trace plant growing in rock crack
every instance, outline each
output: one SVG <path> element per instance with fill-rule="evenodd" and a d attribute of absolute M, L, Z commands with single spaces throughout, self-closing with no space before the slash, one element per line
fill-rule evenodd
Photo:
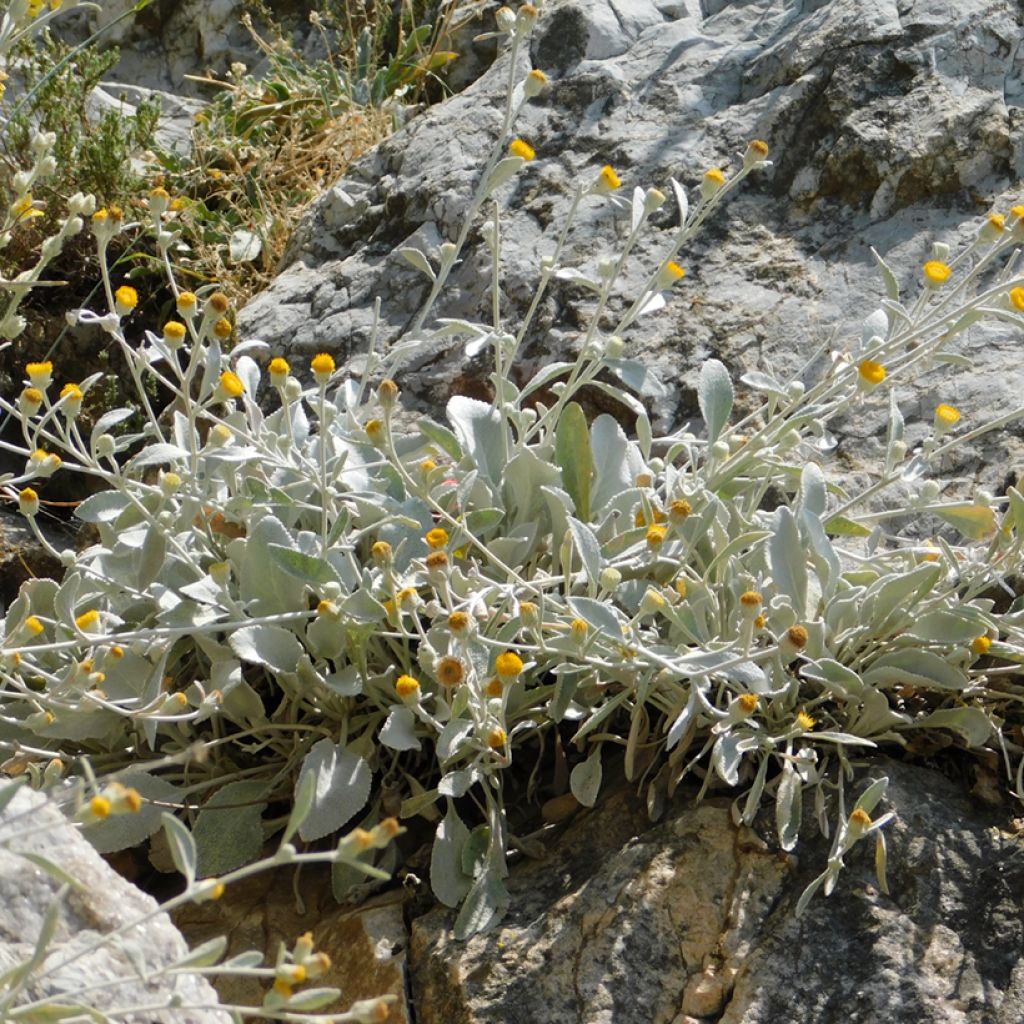
<path fill-rule="evenodd" d="M 535 150 L 512 132 L 519 109 L 546 84 L 539 70 L 518 77 L 518 54 L 538 12 L 529 4 L 496 16 L 511 53 L 502 124 L 457 238 L 435 252 L 401 251 L 429 280 L 429 295 L 405 337 L 381 355 L 373 345 L 359 379 L 341 375 L 326 352 L 298 369 L 253 339 L 225 351 L 225 296 L 181 291 L 166 260 L 178 314 L 132 347 L 121 325 L 138 296 L 111 280 L 102 253 L 119 226 L 104 210 L 93 215 L 108 311 L 77 311 L 79 320 L 100 324 L 127 359 L 147 420 L 141 432 L 119 431 L 128 410 L 109 410 L 85 438 L 76 421 L 82 397 L 98 378 L 56 387 L 49 364 L 29 365 L 25 390 L 0 404 L 22 422 L 25 470 L 3 484 L 36 529 L 43 480 L 55 470 L 90 473 L 108 487 L 76 510 L 100 538 L 84 552 L 60 552 L 65 579 L 29 581 L 2 620 L 2 723 L 21 757 L 87 759 L 148 799 L 183 804 L 197 846 L 197 874 L 220 875 L 253 859 L 284 821 L 294 793 L 314 793 L 298 837 L 311 844 L 353 823 L 368 830 L 394 811 L 435 828 L 429 876 L 437 898 L 456 908 L 458 936 L 491 927 L 508 907 L 506 852 L 532 844 L 514 831 L 504 786 L 524 762 L 528 797 L 540 788 L 538 750 L 555 731 L 571 753 L 570 792 L 585 807 L 596 803 L 609 750 L 618 751 L 656 818 L 685 778 L 736 791 L 735 820 L 749 824 L 770 801 L 781 848 L 796 846 L 807 796 L 821 832 L 836 836 L 826 870 L 807 892 L 832 889 L 849 848 L 871 835 L 884 886 L 883 782 L 869 786 L 845 813 L 853 771 L 867 752 L 939 729 L 971 748 L 998 752 L 1019 796 L 1024 791 L 1019 741 L 1023 608 L 1008 582 L 1020 569 L 1024 495 L 943 499 L 937 475 L 947 452 L 1018 417 L 1024 408 L 969 427 L 951 405 L 939 405 L 928 439 L 910 452 L 891 384 L 963 358 L 956 348 L 973 322 L 994 317 L 1024 325 L 1024 276 L 1017 270 L 1024 206 L 986 218 L 972 244 L 954 257 L 939 244 L 923 263 L 915 296 L 902 296 L 894 272 L 878 257 L 886 296 L 846 348 L 816 352 L 792 380 L 759 371 L 740 381 L 759 398 L 749 415 L 734 415 L 734 384 L 723 364 L 709 359 L 698 374 L 703 429 L 655 437 L 643 405 L 629 394 L 649 371 L 626 355 L 633 322 L 660 309 L 684 276 L 678 253 L 735 189 L 767 162 L 767 145 L 752 141 L 734 174 L 708 169 L 693 196 L 672 179 L 680 223 L 652 263 L 643 246 L 666 194 L 637 186 L 627 200 L 611 166 L 578 186 L 566 220 L 539 261 L 537 292 L 521 324 L 507 325 L 501 308 L 503 185 L 528 171 Z M 427 418 L 402 431 L 395 375 L 411 352 L 442 337 L 494 355 L 493 402 L 452 397 L 445 426 Z M 550 364 L 520 389 L 508 374 L 551 280 L 568 279 L 595 296 L 575 361 Z M 831 423 L 846 413 L 887 422 L 885 457 L 871 486 L 854 493 L 828 474 Z M 486 321 L 430 320 L 431 311 L 479 218 L 492 261 Z M 585 202 L 616 202 L 628 220 L 628 235 L 591 268 L 570 261 L 573 221 Z M 636 419 L 631 437 L 607 414 L 588 422 L 578 399 L 584 387 L 609 393 Z M 611 331 L 601 328 L 630 259 L 650 269 Z M 164 258 L 174 239 L 163 221 L 171 198 L 160 188 L 150 195 L 150 224 Z M 160 822 L 140 815 L 130 837 L 87 829 L 101 850 L 143 840 Z M 879 511 L 867 503 L 897 484 L 912 489 L 911 505 Z M 931 545 L 887 528 L 905 516 L 938 531 Z M 162 414 L 144 388 L 149 378 L 177 397 Z M 344 864 L 334 866 L 339 899 L 358 881 Z M 257 359 L 266 359 L 273 412 L 256 402 L 264 377 Z M 399 854 L 388 845 L 376 864 L 390 871 Z"/>
<path fill-rule="evenodd" d="M 25 936 L 34 945 L 29 956 L 0 971 L 0 1013 L 5 1021 L 21 1024 L 61 1020 L 86 1020 L 102 1024 L 143 1019 L 171 1021 L 190 1011 L 221 1011 L 233 1020 L 259 1018 L 315 1024 L 337 1022 L 369 1024 L 386 1020 L 394 995 L 355 1002 L 347 1012 L 324 1014 L 314 1012 L 336 1002 L 341 991 L 327 986 L 308 987 L 306 983 L 322 979 L 332 966 L 328 954 L 316 950 L 311 932 L 303 933 L 289 949 L 282 942 L 272 966 L 263 966 L 264 953 L 249 950 L 223 961 L 228 940 L 217 937 L 171 962 L 152 961 L 140 948 L 139 933 L 153 918 L 185 904 L 219 900 L 227 888 L 262 870 L 318 863 L 345 864 L 372 877 L 387 878 L 385 874 L 359 860 L 367 851 L 386 847 L 402 830 L 395 818 L 386 819 L 371 830 L 354 829 L 330 851 L 299 853 L 290 841 L 313 805 L 312 776 L 300 791 L 275 854 L 216 877 L 197 879 L 197 846 L 187 828 L 171 814 L 163 812 L 162 823 L 172 860 L 186 882 L 182 893 L 82 945 L 60 940 L 62 903 L 72 890 L 81 891 L 86 884 L 31 846 L 34 834 L 51 834 L 52 823 L 37 824 L 31 808 L 11 814 L 8 809 L 26 777 L 56 788 L 64 770 L 58 758 L 44 766 L 29 763 L 25 777 L 0 787 L 0 813 L 8 812 L 0 829 L 0 849 L 24 860 L 28 869 L 42 871 L 60 886 L 42 921 L 38 936 Z M 80 828 L 100 823 L 116 829 L 144 812 L 140 792 L 114 780 L 98 783 L 86 764 L 84 775 L 71 786 L 62 786 L 60 796 L 71 823 Z M 266 979 L 269 987 L 260 1006 L 199 1002 L 201 995 L 177 985 L 182 976 L 222 976 L 227 975 Z M 89 984 L 69 983 L 75 963 L 102 951 L 118 954 L 134 968 L 123 977 L 106 977 Z M 136 994 L 141 986 L 145 1000 L 124 995 L 125 988 Z"/>

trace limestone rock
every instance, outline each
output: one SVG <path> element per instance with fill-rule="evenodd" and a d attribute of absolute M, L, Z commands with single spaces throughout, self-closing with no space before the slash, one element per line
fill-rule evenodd
<path fill-rule="evenodd" d="M 1021 200 L 1016 184 L 1024 170 L 1021 136 L 1024 65 L 1018 44 L 1024 17 L 1012 0 L 938 0 L 910 5 L 889 0 L 743 4 L 710 2 L 624 4 L 619 0 L 555 0 L 544 7 L 530 47 L 532 64 L 548 72 L 551 87 L 526 107 L 515 131 L 536 147 L 538 158 L 506 188 L 502 306 L 511 325 L 533 295 L 539 256 L 550 251 L 577 182 L 589 182 L 606 162 L 615 166 L 626 185 L 667 185 L 670 174 L 692 189 L 709 165 L 735 170 L 749 138 L 768 139 L 775 168 L 752 179 L 682 257 L 690 272 L 665 312 L 640 320 L 627 337 L 628 352 L 653 369 L 644 396 L 659 428 L 672 429 L 696 417 L 695 372 L 707 357 L 721 358 L 736 375 L 755 368 L 795 374 L 819 344 L 860 337 L 860 324 L 885 295 L 868 247 L 888 255 L 904 287 L 915 287 L 934 240 L 959 245 L 972 239 L 982 213 Z M 293 240 L 277 281 L 240 313 L 240 329 L 300 363 L 320 349 L 357 364 L 367 345 L 375 296 L 382 297 L 382 339 L 391 343 L 407 328 L 430 284 L 395 253 L 403 245 L 429 249 L 455 237 L 485 153 L 495 138 L 509 60 L 506 54 L 473 86 L 418 118 L 358 164 L 310 213 Z M 953 401 L 972 425 L 1024 392 L 1016 331 L 1006 326 L 974 327 L 957 349 L 973 360 L 970 374 L 943 368 L 897 390 L 914 444 L 938 401 Z M 405 365 L 399 380 L 414 405 L 436 411 L 452 392 L 487 393 L 487 362 L 437 342 Z M 573 354 L 591 304 L 587 292 L 557 281 L 543 304 L 514 377 L 527 380 L 539 365 Z M 476 230 L 437 315 L 487 318 L 489 258 Z M 624 238 L 622 220 L 604 204 L 589 200 L 569 242 L 570 262 L 586 272 Z M 1001 487 L 1005 471 L 994 467 L 1022 454 L 1019 438 L 1005 432 L 960 449 L 950 472 Z M 664 252 L 677 214 L 671 202 L 653 218 L 657 230 L 640 244 L 626 275 L 624 299 Z M 842 425 L 844 472 L 859 466 L 847 450 L 868 451 L 884 417 L 871 415 Z M 350 200 L 339 208 L 338 189 Z"/>
<path fill-rule="evenodd" d="M 109 1014 L 123 1007 L 161 1007 L 174 997 L 179 1002 L 175 1010 L 148 1009 L 141 1013 L 117 1018 L 142 1024 L 228 1024 L 229 1014 L 217 1009 L 217 996 L 204 979 L 192 974 L 179 974 L 146 980 L 139 974 L 152 975 L 185 956 L 189 948 L 165 914 L 153 914 L 157 904 L 111 869 L 47 797 L 23 787 L 0 814 L 0 957 L 0 973 L 30 958 L 44 919 L 61 886 L 52 876 L 19 855 L 42 855 L 80 883 L 61 902 L 53 941 L 44 965 L 32 975 L 15 1006 L 48 996 L 64 1002 L 80 1001 Z M 135 920 L 144 920 L 139 926 L 129 927 Z"/>
<path fill-rule="evenodd" d="M 971 801 L 960 787 L 932 770 L 887 762 L 875 770 L 890 777 L 887 807 L 899 816 L 888 828 L 890 896 L 877 891 L 871 842 L 854 847 L 833 896 L 815 898 L 802 918 L 794 917 L 794 904 L 804 886 L 822 869 L 829 845 L 821 837 L 800 845 L 798 859 L 779 851 L 770 835 L 733 827 L 727 802 L 714 800 L 695 806 L 679 798 L 662 822 L 651 826 L 639 801 L 628 790 L 604 797 L 593 812 L 585 812 L 553 843 L 544 859 L 514 866 L 507 883 L 512 897 L 510 913 L 496 930 L 458 945 L 451 937 L 452 912 L 438 909 L 414 920 L 410 953 L 412 996 L 420 1024 L 521 1024 L 541 1020 L 615 1024 L 673 1024 L 714 1020 L 724 1024 L 870 1024 L 883 1020 L 896 1024 L 1009 1024 L 1018 1020 L 1024 987 L 1024 864 L 1020 839 L 1000 830 L 1007 817 Z"/>

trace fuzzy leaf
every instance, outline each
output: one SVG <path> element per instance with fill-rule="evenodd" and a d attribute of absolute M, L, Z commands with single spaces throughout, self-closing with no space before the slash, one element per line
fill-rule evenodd
<path fill-rule="evenodd" d="M 962 691 L 968 684 L 968 678 L 962 671 L 930 651 L 917 648 L 907 648 L 886 654 L 874 661 L 869 669 L 863 673 L 863 680 L 868 686 L 879 688 L 887 686 L 906 685 L 927 689 Z"/>
<path fill-rule="evenodd" d="M 228 642 L 235 654 L 244 661 L 265 665 L 276 672 L 294 672 L 303 653 L 303 648 L 293 633 L 279 626 L 264 624 L 242 627 L 229 636 Z"/>
<path fill-rule="evenodd" d="M 456 907 L 468 893 L 473 881 L 462 872 L 462 851 L 470 836 L 469 831 L 456 812 L 453 804 L 449 800 L 447 813 L 438 826 L 431 853 L 430 874 L 431 888 L 438 900 L 447 907 Z"/>
<path fill-rule="evenodd" d="M 193 834 L 197 850 L 197 875 L 202 878 L 222 875 L 259 858 L 263 843 L 262 817 L 266 807 L 267 783 L 258 781 L 236 781 L 223 786 L 204 804 L 196 819 Z"/>
<path fill-rule="evenodd" d="M 942 519 L 954 527 L 967 538 L 977 541 L 988 539 L 995 533 L 997 526 L 995 514 L 992 509 L 987 506 L 974 505 L 950 508 L 936 509 L 935 513 Z"/>
<path fill-rule="evenodd" d="M 588 807 L 595 806 L 602 779 L 601 744 L 598 743 L 587 758 L 574 767 L 570 775 L 570 786 L 572 794 L 581 805 Z"/>
<path fill-rule="evenodd" d="M 436 275 L 425 255 L 419 249 L 410 246 L 402 247 L 397 250 L 398 254 L 412 266 L 419 270 L 432 281 L 436 280 Z"/>
<path fill-rule="evenodd" d="M 416 716 L 410 709 L 403 706 L 393 708 L 378 735 L 379 742 L 395 751 L 414 750 L 421 750 L 421 740 L 415 735 Z"/>
<path fill-rule="evenodd" d="M 564 486 L 574 502 L 578 517 L 586 523 L 590 518 L 590 496 L 594 470 L 590 438 L 585 415 L 581 406 L 575 402 L 570 402 L 564 410 L 556 428 L 555 461 L 561 469 Z"/>
<path fill-rule="evenodd" d="M 698 404 L 707 427 L 708 440 L 711 444 L 718 439 L 730 415 L 734 399 L 733 385 L 726 367 L 719 360 L 711 359 L 704 363 L 699 374 L 698 387 Z"/>
<path fill-rule="evenodd" d="M 228 244 L 230 260 L 234 263 L 252 262 L 259 258 L 262 248 L 262 241 L 258 235 L 245 229 L 240 228 L 231 233 Z"/>
<path fill-rule="evenodd" d="M 313 746 L 304 760 L 297 785 L 301 786 L 305 773 L 314 773 L 317 780 L 313 803 L 308 817 L 299 829 L 299 835 L 306 842 L 313 841 L 340 829 L 362 810 L 369 796 L 373 776 L 365 759 L 324 738 Z"/>

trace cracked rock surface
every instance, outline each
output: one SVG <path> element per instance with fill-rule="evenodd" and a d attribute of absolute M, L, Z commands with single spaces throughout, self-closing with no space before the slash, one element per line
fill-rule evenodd
<path fill-rule="evenodd" d="M 735 170 L 749 138 L 768 140 L 775 167 L 752 178 L 681 257 L 689 272 L 666 311 L 641 319 L 627 334 L 627 353 L 653 369 L 643 395 L 658 428 L 669 430 L 696 417 L 695 374 L 708 356 L 722 359 L 734 374 L 769 367 L 779 374 L 795 373 L 823 341 L 841 349 L 884 296 L 869 248 L 887 255 L 905 289 L 914 290 L 935 240 L 958 246 L 972 239 L 983 214 L 1021 201 L 1024 10 L 1011 0 L 762 0 L 758 2 L 555 0 L 544 7 L 528 55 L 550 77 L 550 88 L 526 106 L 515 131 L 537 148 L 537 159 L 505 187 L 503 309 L 511 326 L 532 298 L 541 254 L 550 251 L 577 182 L 589 182 L 606 162 L 617 168 L 626 189 L 654 183 L 669 194 L 669 175 L 692 189 L 710 165 Z M 317 202 L 296 234 L 277 280 L 240 313 L 241 330 L 300 362 L 324 350 L 357 368 L 369 337 L 374 297 L 382 298 L 381 338 L 393 343 L 409 325 L 427 294 L 429 282 L 395 253 L 403 245 L 431 252 L 456 236 L 485 154 L 496 138 L 508 65 L 505 55 L 472 87 L 429 111 L 378 147 Z M 970 424 L 1024 392 L 1016 330 L 1006 326 L 973 328 L 955 350 L 971 359 L 971 373 L 944 368 L 895 388 L 915 444 L 939 401 L 954 402 Z M 437 412 L 453 392 L 487 397 L 488 361 L 433 340 L 396 374 L 412 407 Z M 522 382 L 548 362 L 575 353 L 590 304 L 588 293 L 567 282 L 556 282 L 543 303 L 514 376 Z M 487 320 L 489 259 L 476 229 L 437 314 Z M 567 262 L 588 273 L 624 238 L 625 224 L 606 203 L 590 200 L 572 235 Z M 947 470 L 967 481 L 999 487 L 1022 446 L 1013 431 L 962 447 Z M 670 200 L 630 261 L 614 318 L 667 247 L 678 211 Z M 882 429 L 884 398 L 875 397 L 876 410 L 840 427 L 842 472 L 855 472 L 863 452 Z"/>
<path fill-rule="evenodd" d="M 855 846 L 831 898 L 816 897 L 801 918 L 793 914 L 801 890 L 823 867 L 829 844 L 820 837 L 800 844 L 796 858 L 779 851 L 770 834 L 733 826 L 727 801 L 712 800 L 695 807 L 680 795 L 660 823 L 652 826 L 641 803 L 628 788 L 602 798 L 596 811 L 579 815 L 542 858 L 515 866 L 507 883 L 513 900 L 509 914 L 495 931 L 457 944 L 451 937 L 452 911 L 435 910 L 413 921 L 409 958 L 412 997 L 418 1024 L 532 1024 L 538 1020 L 580 1024 L 867 1024 L 1017 1024 L 1024 993 L 1024 850 L 1019 837 L 1000 830 L 1006 814 L 991 810 L 934 770 L 887 762 L 871 772 L 891 778 L 885 807 L 898 815 L 888 829 L 890 895 L 877 889 L 872 842 Z"/>

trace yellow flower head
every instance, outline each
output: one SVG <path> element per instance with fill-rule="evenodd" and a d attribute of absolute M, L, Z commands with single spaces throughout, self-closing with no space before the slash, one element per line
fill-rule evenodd
<path fill-rule="evenodd" d="M 769 151 L 767 143 L 756 138 L 749 143 L 744 155 L 744 168 L 747 169 L 761 165 L 766 161 Z"/>
<path fill-rule="evenodd" d="M 866 385 L 870 387 L 876 386 L 884 381 L 886 377 L 886 371 L 883 365 L 873 360 L 865 359 L 858 365 L 858 372 L 860 380 Z"/>
<path fill-rule="evenodd" d="M 507 651 L 497 657 L 495 664 L 495 669 L 498 676 L 513 679 L 517 677 L 522 671 L 524 666 L 520 657 L 515 652 Z"/>
<path fill-rule="evenodd" d="M 268 369 L 272 386 L 282 387 L 287 380 L 290 371 L 290 367 L 287 361 L 279 356 L 271 360 Z"/>
<path fill-rule="evenodd" d="M 438 680 L 444 687 L 453 688 L 462 683 L 465 678 L 465 668 L 459 659 L 449 656 L 445 656 L 439 660 L 436 669 L 436 673 Z"/>
<path fill-rule="evenodd" d="M 610 192 L 621 188 L 621 180 L 613 168 L 609 165 L 605 165 L 599 173 L 596 187 L 599 191 L 606 192 Z"/>
<path fill-rule="evenodd" d="M 416 679 L 408 675 L 402 674 L 397 680 L 395 684 L 396 695 L 403 700 L 413 697 L 418 697 L 420 690 L 420 685 Z"/>
<path fill-rule="evenodd" d="M 507 740 L 507 735 L 504 729 L 495 726 L 488 734 L 487 741 L 490 748 L 498 750 L 505 747 Z"/>
<path fill-rule="evenodd" d="M 428 570 L 434 572 L 441 572 L 447 569 L 449 564 L 449 560 L 445 551 L 437 550 L 432 552 L 425 558 L 425 563 Z"/>
<path fill-rule="evenodd" d="M 33 387 L 26 387 L 21 394 L 19 403 L 22 410 L 26 415 L 31 416 L 36 414 L 39 410 L 43 402 L 44 398 L 43 392 L 37 388 Z"/>
<path fill-rule="evenodd" d="M 66 383 L 60 393 L 60 398 L 64 401 L 63 410 L 66 415 L 70 417 L 76 416 L 81 409 L 81 406 L 84 399 L 84 395 L 78 385 L 73 383 Z"/>
<path fill-rule="evenodd" d="M 213 335 L 220 341 L 224 341 L 230 338 L 233 330 L 231 322 L 226 318 L 220 318 L 213 324 L 212 331 Z"/>
<path fill-rule="evenodd" d="M 86 631 L 98 625 L 100 621 L 100 616 L 98 611 L 94 609 L 90 609 L 77 616 L 75 620 L 75 624 L 81 631 Z"/>
<path fill-rule="evenodd" d="M 992 640 L 986 635 L 980 635 L 973 640 L 971 644 L 973 652 L 979 655 L 987 655 L 992 645 Z"/>
<path fill-rule="evenodd" d="M 164 324 L 163 331 L 163 339 L 172 350 L 175 350 L 183 344 L 187 331 L 185 325 L 177 321 L 172 320 Z"/>
<path fill-rule="evenodd" d="M 806 731 L 809 731 L 813 729 L 816 723 L 814 718 L 804 710 L 801 710 L 797 715 L 796 721 L 800 728 Z"/>
<path fill-rule="evenodd" d="M 34 362 L 26 365 L 25 371 L 30 383 L 33 387 L 44 391 L 52 381 L 53 365 L 49 360 L 44 362 Z"/>
<path fill-rule="evenodd" d="M 493 678 L 485 685 L 485 695 L 490 698 L 501 698 L 503 691 L 503 686 L 499 678 Z"/>
<path fill-rule="evenodd" d="M 101 820 L 105 819 L 109 816 L 111 809 L 111 802 L 106 797 L 98 795 L 92 798 L 89 805 L 89 810 L 94 817 Z"/>
<path fill-rule="evenodd" d="M 704 201 L 709 200 L 720 192 L 725 185 L 726 181 L 724 173 L 718 168 L 711 168 L 705 172 L 700 187 L 701 196 Z"/>
<path fill-rule="evenodd" d="M 925 263 L 923 269 L 924 276 L 927 284 L 934 287 L 938 287 L 946 283 L 951 275 L 951 268 L 944 262 L 937 260 L 932 260 Z"/>
<path fill-rule="evenodd" d="M 368 437 L 373 443 L 381 443 L 385 436 L 384 423 L 379 419 L 374 418 L 369 420 L 365 426 L 365 430 Z"/>
<path fill-rule="evenodd" d="M 745 609 L 759 609 L 763 602 L 763 597 L 758 591 L 749 590 L 740 595 L 739 600 L 741 606 Z"/>
<path fill-rule="evenodd" d="M 793 626 L 788 629 L 785 635 L 785 639 L 795 648 L 802 649 L 807 645 L 809 637 L 807 630 L 804 626 L 798 624 Z"/>
<path fill-rule="evenodd" d="M 747 715 L 752 714 L 757 708 L 759 699 L 757 695 L 752 693 L 744 693 L 737 698 L 737 702 L 742 711 Z"/>
<path fill-rule="evenodd" d="M 39 635 L 45 631 L 45 627 L 41 620 L 35 616 L 29 616 L 25 621 L 24 625 L 32 635 Z"/>
<path fill-rule="evenodd" d="M 227 296 L 221 292 L 214 292 L 207 298 L 207 306 L 215 312 L 219 317 L 223 317 L 228 311 L 230 307 L 230 302 Z"/>
<path fill-rule="evenodd" d="M 319 353 L 311 360 L 311 369 L 317 382 L 321 384 L 326 384 L 335 370 L 335 362 L 332 356 L 326 353 Z"/>
<path fill-rule="evenodd" d="M 665 527 L 660 525 L 653 525 L 647 528 L 646 537 L 647 546 L 653 549 L 659 548 L 663 542 L 667 532 Z"/>
<path fill-rule="evenodd" d="M 194 293 L 187 291 L 183 291 L 178 294 L 176 301 L 176 308 L 179 315 L 184 318 L 189 318 L 195 315 L 197 308 L 197 299 Z"/>
<path fill-rule="evenodd" d="M 675 525 L 678 525 L 687 519 L 692 512 L 692 508 L 688 500 L 684 499 L 676 499 L 669 504 L 668 520 Z"/>
<path fill-rule="evenodd" d="M 934 417 L 934 429 L 937 434 L 943 433 L 951 429 L 958 423 L 961 418 L 961 413 L 953 406 L 945 403 L 941 403 L 936 407 Z"/>
<path fill-rule="evenodd" d="M 527 162 L 534 160 L 536 154 L 534 149 L 527 143 L 521 139 L 517 138 L 510 143 L 509 150 L 512 155 L 518 157 Z"/>
<path fill-rule="evenodd" d="M 1024 287 L 1015 287 L 1009 291 L 1009 299 L 1012 306 L 1019 312 L 1024 312 Z"/>
<path fill-rule="evenodd" d="M 446 530 L 440 527 L 436 527 L 428 531 L 425 537 L 426 542 L 431 548 L 438 549 L 445 547 L 449 541 L 449 536 Z"/>
<path fill-rule="evenodd" d="M 138 305 L 138 295 L 136 290 L 132 287 L 128 285 L 123 285 L 115 291 L 115 309 L 120 315 L 124 315 L 132 311 Z"/>
<path fill-rule="evenodd" d="M 704 173 L 703 180 L 719 187 L 723 186 L 726 180 L 723 172 L 717 168 L 711 168 Z"/>
<path fill-rule="evenodd" d="M 860 829 L 865 829 L 872 824 L 872 820 L 869 814 L 862 808 L 856 808 L 850 815 L 849 820 L 850 824 Z"/>
<path fill-rule="evenodd" d="M 35 516 L 39 512 L 40 504 L 38 493 L 32 488 L 26 487 L 19 492 L 19 509 L 22 514 L 30 518 Z"/>
<path fill-rule="evenodd" d="M 437 468 L 437 463 L 432 459 L 428 458 L 420 461 L 419 468 L 420 472 L 425 476 L 429 475 L 433 470 Z"/>
<path fill-rule="evenodd" d="M 463 611 L 455 611 L 450 614 L 447 621 L 448 627 L 452 632 L 458 635 L 464 634 L 469 630 L 471 623 L 470 615 Z"/>
<path fill-rule="evenodd" d="M 376 541 L 371 548 L 371 555 L 376 563 L 383 567 L 391 564 L 393 557 L 393 550 L 391 545 L 385 541 Z"/>
<path fill-rule="evenodd" d="M 661 290 L 668 288 L 682 280 L 685 276 L 686 272 L 684 268 L 674 261 L 668 261 L 658 271 L 656 282 L 656 287 Z"/>
<path fill-rule="evenodd" d="M 244 386 L 242 381 L 238 375 L 229 370 L 222 372 L 220 379 L 220 389 L 226 397 L 237 398 L 241 396 L 244 392 Z"/>

